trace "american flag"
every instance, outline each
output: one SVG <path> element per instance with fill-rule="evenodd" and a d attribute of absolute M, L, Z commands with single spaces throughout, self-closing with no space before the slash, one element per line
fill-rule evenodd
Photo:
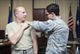
<path fill-rule="evenodd" d="M 68 26 L 70 30 L 73 30 L 74 22 L 72 15 L 71 9 L 71 5 L 70 4 L 69 16 L 68 22 Z"/>
<path fill-rule="evenodd" d="M 69 32 L 69 36 L 68 40 L 74 40 L 73 30 L 74 22 L 72 15 L 71 8 L 71 4 L 70 6 L 69 9 L 70 7 L 69 12 L 68 22 Z"/>

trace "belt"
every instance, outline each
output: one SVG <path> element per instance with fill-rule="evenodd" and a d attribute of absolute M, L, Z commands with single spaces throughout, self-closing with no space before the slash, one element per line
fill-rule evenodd
<path fill-rule="evenodd" d="M 23 52 L 23 54 L 26 54 L 27 52 L 27 50 L 22 50 Z"/>
<path fill-rule="evenodd" d="M 25 54 L 31 49 L 33 48 L 28 48 L 30 49 L 20 50 L 16 50 L 18 51 L 22 51 L 23 54 Z"/>

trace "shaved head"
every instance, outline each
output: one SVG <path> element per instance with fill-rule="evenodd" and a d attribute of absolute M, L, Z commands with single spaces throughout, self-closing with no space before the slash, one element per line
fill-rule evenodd
<path fill-rule="evenodd" d="M 25 8 L 21 6 L 17 7 L 14 9 L 14 14 L 17 12 L 22 10 L 23 8 L 25 11 Z"/>
<path fill-rule="evenodd" d="M 26 20 L 27 14 L 25 8 L 21 6 L 19 6 L 15 8 L 14 11 L 15 20 L 24 21 Z"/>

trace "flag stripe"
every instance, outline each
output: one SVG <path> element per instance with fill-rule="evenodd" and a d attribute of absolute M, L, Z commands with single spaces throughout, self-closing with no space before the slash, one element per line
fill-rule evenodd
<path fill-rule="evenodd" d="M 70 22 L 69 27 L 74 25 L 72 24 L 74 23 L 71 23 Z"/>
<path fill-rule="evenodd" d="M 73 23 L 73 20 L 70 20 L 68 23 L 68 24 Z"/>

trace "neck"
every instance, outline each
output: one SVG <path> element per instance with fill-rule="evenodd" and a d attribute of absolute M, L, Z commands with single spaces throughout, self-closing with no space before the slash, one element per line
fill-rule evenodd
<path fill-rule="evenodd" d="M 14 20 L 18 23 L 22 23 L 25 22 L 18 19 Z"/>
<path fill-rule="evenodd" d="M 57 19 L 62 17 L 61 16 L 54 16 L 53 19 Z"/>
<path fill-rule="evenodd" d="M 61 18 L 61 16 L 55 16 L 55 18 Z"/>

